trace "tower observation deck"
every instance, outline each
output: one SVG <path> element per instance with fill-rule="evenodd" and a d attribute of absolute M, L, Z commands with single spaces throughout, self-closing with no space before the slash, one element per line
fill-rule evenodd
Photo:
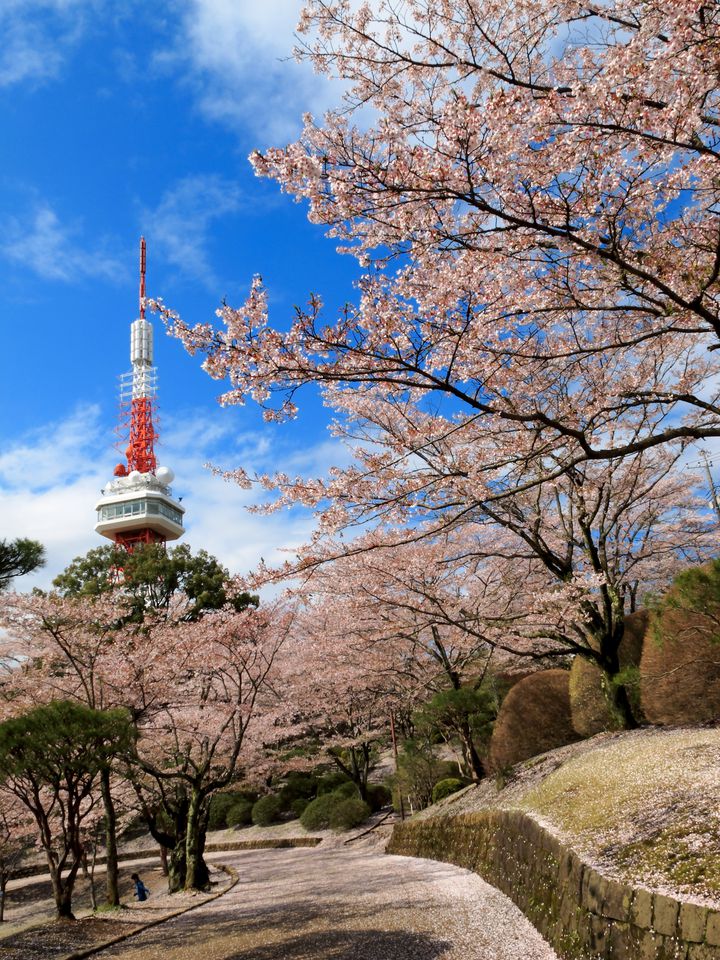
<path fill-rule="evenodd" d="M 97 516 L 95 531 L 131 552 L 140 545 L 179 539 L 184 532 L 183 521 L 184 509 L 178 500 L 174 499 L 170 485 L 175 476 L 169 467 L 157 465 L 154 446 L 157 439 L 156 414 L 157 375 L 153 363 L 153 330 L 151 322 L 145 318 L 145 276 L 146 254 L 145 239 L 140 240 L 140 273 L 139 316 L 130 326 L 130 349 L 131 371 L 121 377 L 120 400 L 125 414 L 121 426 L 127 430 L 128 445 L 125 451 L 126 462 L 118 463 L 114 470 L 114 478 L 103 488 L 101 500 L 96 504 Z"/>

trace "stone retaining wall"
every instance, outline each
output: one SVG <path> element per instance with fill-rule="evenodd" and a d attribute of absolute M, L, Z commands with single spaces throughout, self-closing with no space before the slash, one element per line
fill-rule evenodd
<path fill-rule="evenodd" d="M 395 827 L 387 852 L 449 862 L 472 870 L 510 897 L 565 960 L 709 960 L 720 960 L 720 912 L 687 903 L 644 889 L 637 889 L 603 877 L 534 820 L 520 811 L 492 811 L 407 821 Z"/>

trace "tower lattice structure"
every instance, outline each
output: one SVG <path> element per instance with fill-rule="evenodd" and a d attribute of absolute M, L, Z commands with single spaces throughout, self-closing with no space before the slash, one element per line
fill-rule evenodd
<path fill-rule="evenodd" d="M 124 461 L 116 465 L 113 479 L 103 489 L 103 498 L 96 504 L 97 516 L 96 531 L 131 552 L 139 546 L 152 543 L 162 543 L 179 538 L 184 533 L 183 522 L 184 508 L 174 499 L 170 486 L 175 476 L 170 468 L 156 465 L 155 443 L 158 438 L 156 398 L 157 390 L 157 374 L 153 364 L 153 326 L 145 316 L 146 243 L 141 237 L 140 249 L 139 317 L 131 324 L 130 337 L 131 370 L 120 377 L 120 396 L 121 408 L 120 431 L 128 440 Z"/>

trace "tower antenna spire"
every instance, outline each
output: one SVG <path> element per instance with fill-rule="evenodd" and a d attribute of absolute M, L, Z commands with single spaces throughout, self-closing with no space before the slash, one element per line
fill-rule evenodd
<path fill-rule="evenodd" d="M 145 319 L 145 307 L 146 287 L 145 283 L 146 277 L 146 243 L 145 238 L 141 235 L 140 242 L 140 247 L 139 266 L 140 270 L 139 291 L 139 315 L 140 319 Z"/>

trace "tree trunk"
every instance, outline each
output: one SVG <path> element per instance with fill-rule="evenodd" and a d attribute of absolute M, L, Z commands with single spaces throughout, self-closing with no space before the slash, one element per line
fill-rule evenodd
<path fill-rule="evenodd" d="M 481 759 L 474 744 L 470 727 L 469 722 L 465 722 L 461 725 L 460 734 L 464 757 L 468 772 L 472 780 L 479 781 L 485 776 L 485 770 Z"/>
<path fill-rule="evenodd" d="M 623 721 L 623 729 L 636 729 L 639 725 L 633 711 L 632 705 L 628 696 L 627 691 L 624 685 L 612 684 L 613 694 L 613 704 Z"/>
<path fill-rule="evenodd" d="M 71 870 L 70 876 L 63 880 L 60 869 L 53 866 L 51 869 L 51 881 L 55 903 L 56 915 L 56 920 L 74 920 L 75 918 L 72 912 L 72 893 L 74 882 L 75 870 Z M 73 882 L 70 882 L 71 877 Z"/>
<path fill-rule="evenodd" d="M 168 849 L 164 845 L 160 845 L 159 849 L 161 864 L 161 872 L 164 877 L 167 877 L 169 873 L 168 866 Z"/>
<path fill-rule="evenodd" d="M 93 853 L 93 864 L 92 873 L 88 868 L 87 859 L 87 855 L 83 852 L 82 863 L 82 870 L 89 887 L 91 906 L 93 912 L 97 911 L 97 904 L 95 888 L 94 871 L 95 853 Z"/>
<path fill-rule="evenodd" d="M 209 872 L 203 857 L 205 842 L 205 832 L 202 825 L 201 808 L 202 799 L 194 789 L 191 795 L 187 817 L 185 850 L 186 864 L 185 889 L 207 889 L 209 885 Z"/>
<path fill-rule="evenodd" d="M 168 860 L 168 891 L 171 893 L 179 892 L 185 888 L 186 873 L 186 851 L 184 838 L 178 841 L 175 847 L 171 848 Z"/>
<path fill-rule="evenodd" d="M 4 922 L 4 918 L 6 895 L 6 891 L 8 880 L 8 876 L 3 872 L 0 876 L 0 923 Z"/>
<path fill-rule="evenodd" d="M 106 845 L 106 904 L 111 907 L 116 907 L 120 905 L 119 887 L 119 872 L 117 850 L 117 820 L 110 785 L 110 769 L 103 769 L 100 776 L 102 797 L 105 811 Z"/>

